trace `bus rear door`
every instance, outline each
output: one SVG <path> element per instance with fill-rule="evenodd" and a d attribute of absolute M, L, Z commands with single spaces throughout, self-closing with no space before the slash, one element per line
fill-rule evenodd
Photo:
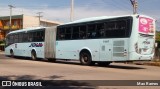
<path fill-rule="evenodd" d="M 112 43 L 111 45 L 110 40 L 104 40 L 100 42 L 100 61 L 111 61 L 112 57 Z"/>

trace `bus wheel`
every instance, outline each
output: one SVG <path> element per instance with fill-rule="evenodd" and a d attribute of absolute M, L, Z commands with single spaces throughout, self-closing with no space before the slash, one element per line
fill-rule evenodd
<path fill-rule="evenodd" d="M 54 58 L 48 58 L 48 61 L 51 62 L 56 62 L 56 59 Z"/>
<path fill-rule="evenodd" d="M 31 54 L 31 59 L 33 60 L 37 60 L 37 56 L 35 51 L 32 51 Z"/>
<path fill-rule="evenodd" d="M 11 57 L 14 57 L 14 53 L 13 50 L 10 50 L 10 53 Z"/>
<path fill-rule="evenodd" d="M 80 55 L 80 61 L 82 65 L 92 65 L 92 61 L 91 56 L 90 54 L 86 52 L 82 52 Z"/>
<path fill-rule="evenodd" d="M 106 66 L 110 65 L 110 62 L 99 62 L 98 65 L 101 66 Z"/>

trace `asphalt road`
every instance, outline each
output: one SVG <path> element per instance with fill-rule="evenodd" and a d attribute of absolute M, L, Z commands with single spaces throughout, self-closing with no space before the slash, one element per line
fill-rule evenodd
<path fill-rule="evenodd" d="M 33 61 L 29 59 L 23 58 L 12 58 L 4 56 L 4 55 L 1 51 L 0 54 L 0 80 L 74 80 L 72 81 L 81 80 L 127 80 L 160 80 L 160 67 L 153 66 L 139 65 L 128 64 L 120 63 L 113 63 L 107 67 L 101 67 L 97 65 L 93 66 L 83 66 L 78 63 L 80 62 L 61 61 L 55 62 L 57 63 L 52 63 L 45 60 L 41 61 Z M 144 87 L 139 87 L 135 86 L 136 88 L 142 88 L 147 89 L 145 88 L 152 89 L 156 89 L 160 88 L 160 87 L 148 87 L 150 88 L 143 86 Z M 118 87 L 118 89 L 126 89 L 131 88 L 126 86 L 127 87 Z M 102 89 L 117 89 L 113 87 L 107 88 L 103 88 L 102 86 Z"/>

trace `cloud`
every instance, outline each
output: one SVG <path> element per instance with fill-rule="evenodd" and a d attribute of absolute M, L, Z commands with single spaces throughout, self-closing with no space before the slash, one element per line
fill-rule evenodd
<path fill-rule="evenodd" d="M 43 8 L 37 9 L 39 8 L 34 9 L 28 8 L 29 9 L 25 8 L 13 8 L 13 15 L 19 15 L 21 14 L 33 16 L 38 16 L 37 12 L 43 12 L 42 15 L 43 17 L 42 18 L 44 19 L 57 21 L 64 22 L 68 22 L 70 19 L 70 9 L 69 7 L 63 8 L 48 8 L 46 5 L 45 8 Z M 117 9 L 115 10 L 107 8 L 105 9 L 96 8 L 80 7 L 76 7 L 74 10 L 74 20 L 85 18 L 91 17 L 102 16 L 114 16 L 121 15 L 132 14 L 132 11 L 128 12 L 130 11 L 121 10 Z M 9 12 L 9 7 L 1 7 L 0 11 L 0 15 L 3 16 L 7 16 L 11 15 L 9 14 L 10 10 Z"/>

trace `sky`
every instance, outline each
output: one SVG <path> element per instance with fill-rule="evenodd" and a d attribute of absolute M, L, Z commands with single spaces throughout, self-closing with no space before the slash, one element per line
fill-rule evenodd
<path fill-rule="evenodd" d="M 13 11 L 12 14 L 15 15 L 20 15 L 22 14 L 32 16 L 38 16 L 37 12 L 44 12 L 40 15 L 44 16 L 42 18 L 44 19 L 62 22 L 62 23 L 69 22 L 70 20 L 70 6 L 71 0 L 0 0 L 0 16 L 8 16 L 10 15 L 10 11 L 8 5 L 12 5 L 16 7 L 11 11 Z M 128 15 L 133 14 L 133 11 L 132 6 L 130 2 L 130 0 L 74 0 L 74 20 L 76 20 L 84 18 L 102 16 L 111 16 Z M 138 11 L 137 9 L 138 14 L 141 14 L 148 15 L 156 19 L 158 24 L 160 25 L 160 0 L 137 0 L 138 2 Z M 160 26 L 157 27 L 160 28 Z"/>

